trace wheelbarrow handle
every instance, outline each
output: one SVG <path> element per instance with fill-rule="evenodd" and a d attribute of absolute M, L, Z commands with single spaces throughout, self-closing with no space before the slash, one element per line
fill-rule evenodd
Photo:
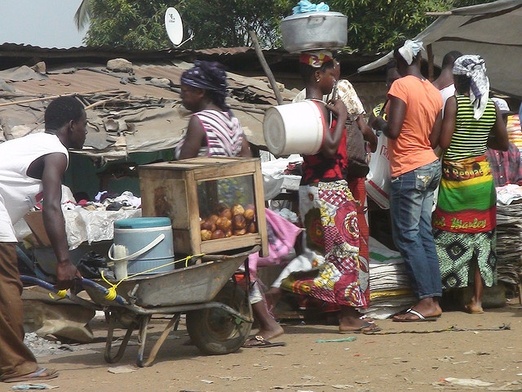
<path fill-rule="evenodd" d="M 110 301 L 114 301 L 121 305 L 128 305 L 128 303 L 123 297 L 116 293 L 115 288 L 111 290 L 105 287 L 90 279 L 82 278 L 81 280 L 82 286 L 89 286 L 99 291 L 104 295 L 106 299 Z"/>
<path fill-rule="evenodd" d="M 22 275 L 21 274 L 20 278 L 23 283 L 32 284 L 37 285 L 57 295 L 62 298 L 66 296 L 65 294 L 65 290 L 60 290 L 50 283 L 38 278 L 32 276 Z"/>
<path fill-rule="evenodd" d="M 89 279 L 81 278 L 80 280 L 82 286 L 89 286 L 94 288 L 99 291 L 104 295 L 106 299 L 116 302 L 121 305 L 127 305 L 127 301 L 122 297 L 103 286 Z M 25 275 L 21 275 L 20 278 L 22 282 L 30 284 L 34 284 L 39 286 L 55 294 L 61 298 L 67 297 L 68 295 L 66 290 L 60 290 L 50 283 L 38 278 L 30 276 Z"/>

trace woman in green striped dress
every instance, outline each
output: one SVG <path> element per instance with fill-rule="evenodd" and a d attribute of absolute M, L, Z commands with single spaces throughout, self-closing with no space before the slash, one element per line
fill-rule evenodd
<path fill-rule="evenodd" d="M 444 149 L 441 180 L 436 209 L 433 215 L 434 234 L 441 272 L 443 288 L 447 289 L 473 286 L 473 296 L 465 309 L 470 313 L 482 313 L 482 295 L 484 285 L 491 286 L 495 283 L 496 260 L 495 245 L 496 211 L 496 192 L 490 168 L 485 156 L 487 147 L 503 150 L 508 150 L 508 138 L 505 126 L 501 116 L 493 101 L 488 98 L 489 83 L 483 58 L 476 55 L 464 55 L 455 60 L 453 71 L 456 90 L 456 95 L 448 99 L 445 106 L 443 123 L 439 144 Z"/>

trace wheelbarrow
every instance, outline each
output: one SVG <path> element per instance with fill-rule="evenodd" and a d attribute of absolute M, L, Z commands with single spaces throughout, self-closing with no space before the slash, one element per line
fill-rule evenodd
<path fill-rule="evenodd" d="M 22 281 L 27 284 L 36 284 L 84 306 L 104 311 L 108 322 L 108 330 L 104 356 L 107 363 L 116 363 L 122 358 L 133 332 L 138 329 L 139 348 L 136 362 L 139 367 L 150 366 L 170 332 L 177 329 L 181 314 L 186 314 L 186 329 L 193 343 L 202 353 L 212 355 L 236 352 L 245 342 L 249 335 L 253 321 L 251 308 L 247 293 L 235 282 L 234 275 L 243 262 L 248 273 L 247 257 L 251 254 L 259 251 L 259 245 L 250 250 L 230 255 L 205 255 L 200 258 L 200 263 L 168 272 L 131 278 L 116 282 L 97 280 L 81 279 L 81 286 L 88 293 L 90 300 L 83 299 L 70 292 L 59 291 L 51 284 L 32 276 L 21 276 Z M 147 357 L 144 356 L 147 340 L 147 329 L 152 316 L 157 314 L 172 315 L 168 323 Z M 126 330 L 123 340 L 117 349 L 113 349 L 113 341 L 114 329 L 122 324 Z"/>

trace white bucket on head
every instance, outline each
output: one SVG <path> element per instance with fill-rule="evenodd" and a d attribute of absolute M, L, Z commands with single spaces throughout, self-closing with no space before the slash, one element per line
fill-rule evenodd
<path fill-rule="evenodd" d="M 116 279 L 122 279 L 120 276 L 124 275 L 124 267 L 129 275 L 140 273 L 147 274 L 152 274 L 168 272 L 174 270 L 174 251 L 172 229 L 170 218 L 164 217 L 144 217 L 140 218 L 133 218 L 118 220 L 114 222 L 114 235 L 113 244 L 109 250 L 108 257 L 114 262 Z"/>
<path fill-rule="evenodd" d="M 263 122 L 263 129 L 265 142 L 270 152 L 276 156 L 287 155 L 295 153 L 307 155 L 313 155 L 319 152 L 324 140 L 327 124 L 324 118 L 323 113 L 317 102 L 311 101 L 304 101 L 295 103 L 271 107 L 266 111 Z"/>

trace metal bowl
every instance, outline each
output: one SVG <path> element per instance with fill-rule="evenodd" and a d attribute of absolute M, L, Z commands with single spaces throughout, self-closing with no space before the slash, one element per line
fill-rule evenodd
<path fill-rule="evenodd" d="M 311 12 L 309 13 L 297 14 L 284 18 L 281 23 L 281 27 L 283 46 L 288 52 L 298 52 L 325 49 L 335 50 L 343 48 L 347 42 L 347 16 L 337 12 Z"/>

